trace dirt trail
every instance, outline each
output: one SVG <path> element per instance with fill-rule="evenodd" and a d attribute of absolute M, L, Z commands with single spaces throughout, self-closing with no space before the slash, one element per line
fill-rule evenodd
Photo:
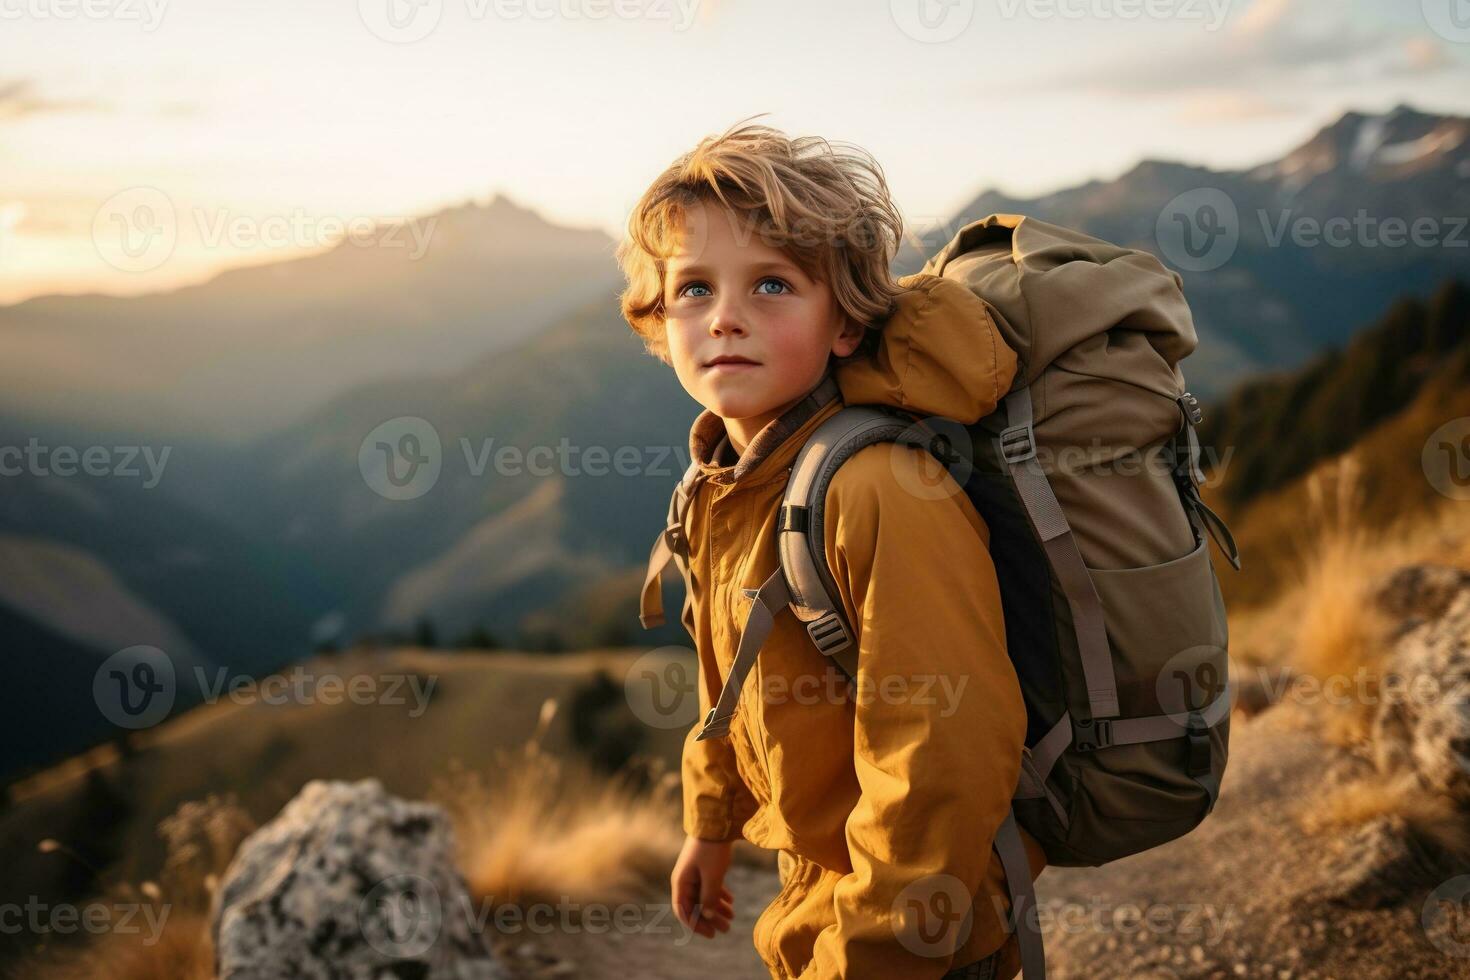
<path fill-rule="evenodd" d="M 1316 717 L 1309 708 L 1285 703 L 1249 721 L 1232 721 L 1231 756 L 1217 809 L 1198 829 L 1176 842 L 1099 869 L 1048 869 L 1037 884 L 1042 907 L 1050 911 L 1047 945 L 1055 979 L 1088 978 L 1391 978 L 1396 979 L 1470 977 L 1470 959 L 1445 952 L 1430 941 L 1420 916 L 1428 891 L 1403 905 L 1375 910 L 1348 909 L 1326 903 L 1319 893 L 1330 884 L 1330 865 L 1341 856 L 1341 837 L 1306 837 L 1298 828 L 1297 817 L 1358 768 L 1346 754 L 1318 739 Z"/>
<path fill-rule="evenodd" d="M 1397 907 L 1365 911 L 1331 906 L 1315 896 L 1328 883 L 1328 866 L 1340 848 L 1337 840 L 1306 837 L 1297 828 L 1296 815 L 1353 770 L 1351 761 L 1316 736 L 1310 710 L 1285 703 L 1249 721 L 1237 716 L 1232 726 L 1232 751 L 1220 802 L 1211 817 L 1193 833 L 1164 847 L 1097 869 L 1048 868 L 1037 883 L 1052 980 L 1083 978 L 1143 980 L 1268 977 L 1278 980 L 1470 977 L 1470 956 L 1455 956 L 1433 944 L 1420 917 L 1427 893 Z M 722 980 L 763 980 L 767 976 L 751 944 L 752 923 L 779 888 L 774 869 L 737 864 L 730 871 L 738 918 L 730 931 L 711 941 L 695 936 L 680 944 L 681 930 L 613 935 L 578 934 L 534 938 L 533 948 L 545 959 L 516 957 L 526 976 L 574 976 L 587 979 L 638 977 L 653 980 L 719 976 Z M 1470 954 L 1470 937 L 1461 937 L 1460 948 Z M 1441 946 L 1456 948 L 1441 934 Z"/>
<path fill-rule="evenodd" d="M 497 946 L 521 979 L 572 977 L 582 980 L 626 980 L 687 980 L 692 977 L 713 980 L 767 980 L 768 975 L 753 946 L 751 936 L 756 919 L 781 888 L 773 861 L 761 860 L 759 866 L 737 859 L 727 873 L 726 882 L 734 896 L 735 918 L 729 931 L 710 938 L 691 934 L 669 913 L 667 904 L 646 906 L 649 912 L 636 930 L 609 929 L 601 934 L 578 930 L 527 936 L 524 940 Z"/>

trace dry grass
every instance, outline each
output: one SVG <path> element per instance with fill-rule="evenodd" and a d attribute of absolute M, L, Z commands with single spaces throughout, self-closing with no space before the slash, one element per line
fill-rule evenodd
<path fill-rule="evenodd" d="M 1376 774 L 1339 786 L 1297 813 L 1297 823 L 1307 835 L 1341 837 L 1341 833 L 1385 818 L 1401 820 L 1420 838 L 1431 843 L 1446 854 L 1463 861 L 1470 858 L 1470 831 L 1454 803 L 1445 796 L 1426 790 L 1409 774 Z"/>
<path fill-rule="evenodd" d="M 1376 601 L 1375 589 L 1395 568 L 1430 563 L 1470 568 L 1470 527 L 1460 502 L 1450 500 L 1387 524 L 1372 525 L 1362 518 L 1367 504 L 1357 461 L 1350 453 L 1318 469 L 1304 483 L 1306 506 L 1299 515 L 1291 574 L 1275 602 L 1231 613 L 1233 655 L 1254 667 L 1278 666 L 1321 682 L 1348 682 L 1342 689 L 1365 697 L 1329 698 L 1320 695 L 1327 687 L 1317 687 L 1319 713 L 1310 726 L 1327 742 L 1344 747 L 1365 747 L 1371 738 L 1378 684 L 1392 651 L 1392 623 Z M 1470 854 L 1470 840 L 1448 801 L 1424 790 L 1409 773 L 1376 773 L 1347 783 L 1306 801 L 1296 820 L 1306 834 L 1323 835 L 1386 818 L 1400 818 L 1453 853 Z"/>
<path fill-rule="evenodd" d="M 207 914 L 173 912 L 155 942 L 115 933 L 106 934 L 81 951 L 42 957 L 14 975 L 17 980 L 132 980 L 211 980 L 213 976 L 213 946 L 210 938 Z"/>
<path fill-rule="evenodd" d="M 148 881 L 137 887 L 125 882 L 82 906 L 103 906 L 116 913 L 116 928 L 103 931 L 82 946 L 43 950 L 13 974 L 17 980 L 210 980 L 214 976 L 213 947 L 209 924 L 209 906 L 216 886 L 240 842 L 254 829 L 254 824 L 232 797 L 210 796 L 206 800 L 187 802 L 161 824 L 158 831 L 168 845 L 168 856 L 157 881 Z M 50 838 L 40 844 L 43 851 L 67 850 Z"/>
<path fill-rule="evenodd" d="M 1247 667 L 1271 668 L 1288 664 L 1292 659 L 1292 648 L 1297 630 L 1296 609 L 1288 602 L 1283 601 L 1267 606 L 1241 607 L 1227 607 L 1230 655 L 1232 663 Z"/>
<path fill-rule="evenodd" d="M 1425 390 L 1412 405 L 1363 436 L 1352 451 L 1355 484 L 1363 490 L 1352 522 L 1360 528 L 1380 529 L 1378 544 L 1403 547 L 1405 561 L 1436 560 L 1464 565 L 1470 562 L 1470 537 L 1464 501 L 1447 500 L 1425 476 L 1421 450 L 1428 436 L 1446 420 L 1470 414 L 1470 387 L 1451 390 Z M 1229 507 L 1212 486 L 1205 489 L 1207 499 L 1230 524 L 1240 547 L 1245 570 L 1239 575 L 1222 568 L 1221 586 L 1232 614 L 1247 607 L 1266 607 L 1280 602 L 1298 580 L 1303 547 L 1310 544 L 1314 530 L 1306 525 L 1314 504 L 1309 486 L 1314 480 L 1326 494 L 1318 503 L 1332 503 L 1336 497 L 1335 474 L 1342 463 L 1330 459 L 1291 483 L 1238 507 Z M 1448 532 L 1441 543 L 1423 539 L 1426 533 L 1437 526 Z"/>
<path fill-rule="evenodd" d="M 558 901 L 612 905 L 666 890 L 668 875 L 683 841 L 678 819 L 679 776 L 656 760 L 611 776 L 593 770 L 578 759 L 559 758 L 543 750 L 542 741 L 556 710 L 556 699 L 546 700 L 535 733 L 520 750 L 497 752 L 498 769 L 492 780 L 454 764 L 432 783 L 431 799 L 445 806 L 455 824 L 458 866 L 475 898 L 519 902 Z M 256 826 L 232 798 L 210 796 L 205 801 L 185 803 L 157 828 L 167 845 L 167 856 L 157 881 L 118 886 L 99 902 L 151 910 L 135 917 L 162 927 L 104 933 L 79 946 L 43 950 L 19 966 L 13 980 L 208 980 L 213 977 L 213 947 L 209 926 L 210 899 L 240 843 Z M 65 846 L 47 840 L 43 849 L 65 852 Z"/>
<path fill-rule="evenodd" d="M 1358 519 L 1363 504 L 1358 466 L 1350 455 L 1314 474 L 1308 484 L 1309 508 L 1303 523 L 1312 543 L 1302 557 L 1292 667 L 1324 682 L 1367 675 L 1369 689 L 1376 687 L 1376 678 L 1381 674 L 1388 625 L 1372 600 L 1372 584 L 1394 564 L 1389 541 L 1382 532 L 1368 531 Z M 1327 715 L 1325 736 L 1337 744 L 1354 744 L 1367 738 L 1372 719 L 1371 707 L 1366 698 L 1339 705 Z"/>
<path fill-rule="evenodd" d="M 659 761 L 609 777 L 597 774 L 579 760 L 558 758 L 543 751 L 538 740 L 556 711 L 556 701 L 546 700 L 537 733 L 518 753 L 501 753 L 494 780 L 456 767 L 436 783 L 429 796 L 449 810 L 455 825 L 459 865 L 474 898 L 527 904 L 536 902 L 615 903 L 638 900 L 667 887 L 667 877 L 683 842 L 677 817 L 678 773 L 665 772 Z"/>
<path fill-rule="evenodd" d="M 1415 811 L 1433 809 L 1431 800 L 1415 787 L 1411 779 L 1403 776 L 1391 778 L 1376 775 L 1348 783 L 1327 793 L 1299 815 L 1299 823 L 1305 833 L 1316 835 L 1356 827 L 1382 817 L 1400 815 Z"/>
<path fill-rule="evenodd" d="M 1372 695 L 1389 653 L 1391 624 L 1374 600 L 1374 589 L 1395 568 L 1418 563 L 1440 563 L 1470 568 L 1470 525 L 1456 500 L 1410 515 L 1390 524 L 1371 524 L 1362 518 L 1367 504 L 1358 460 L 1351 453 L 1322 466 L 1304 481 L 1305 507 L 1298 513 L 1291 540 L 1293 559 L 1272 603 L 1231 610 L 1232 657 L 1244 666 L 1282 666 L 1326 684 L 1333 681 Z M 1354 699 L 1345 704 L 1332 704 L 1321 720 L 1323 735 L 1337 745 L 1361 744 L 1368 738 L 1373 710 L 1372 698 Z"/>

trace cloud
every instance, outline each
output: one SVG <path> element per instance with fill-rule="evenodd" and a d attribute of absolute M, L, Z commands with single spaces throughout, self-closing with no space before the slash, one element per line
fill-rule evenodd
<path fill-rule="evenodd" d="M 201 115 L 204 108 L 201 103 L 193 101 L 175 101 L 159 104 L 156 108 L 157 114 L 164 117 L 191 118 Z"/>
<path fill-rule="evenodd" d="M 1449 66 L 1450 60 L 1442 45 L 1426 37 L 1407 38 L 1402 45 L 1404 64 L 1412 75 L 1439 70 Z"/>
<path fill-rule="evenodd" d="M 1173 117 L 1176 121 L 1185 124 L 1244 121 L 1297 115 L 1301 107 L 1295 104 L 1241 91 L 1218 89 L 1192 92 L 1185 95 L 1183 103 Z"/>
<path fill-rule="evenodd" d="M 1452 66 L 1441 44 L 1417 34 L 1412 36 L 1351 24 L 1347 7 L 1328 0 L 1258 0 L 1223 30 L 1169 50 L 1156 51 L 1148 58 L 1126 57 L 1056 74 L 1026 88 L 1032 92 L 1082 89 L 1096 93 L 1133 97 L 1150 94 L 1208 98 L 1228 87 L 1231 91 L 1294 91 L 1304 87 L 1428 75 Z"/>
<path fill-rule="evenodd" d="M 15 119 L 30 116 L 70 112 L 81 112 L 104 111 L 110 108 L 106 102 L 90 99 L 62 99 L 48 98 L 35 94 L 34 82 L 27 79 L 0 82 L 0 119 Z"/>
<path fill-rule="evenodd" d="M 1256 0 L 1245 12 L 1235 26 L 1235 33 L 1244 36 L 1259 36 L 1285 21 L 1292 14 L 1296 0 Z"/>

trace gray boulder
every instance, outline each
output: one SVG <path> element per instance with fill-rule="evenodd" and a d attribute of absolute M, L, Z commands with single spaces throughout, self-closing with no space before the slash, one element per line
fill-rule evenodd
<path fill-rule="evenodd" d="M 1376 604 L 1397 626 L 1395 635 L 1401 635 L 1425 622 L 1439 619 L 1463 592 L 1470 590 L 1470 571 L 1429 562 L 1399 567 L 1387 575 L 1378 583 L 1375 594 Z"/>
<path fill-rule="evenodd" d="M 283 977 L 331 980 L 505 980 L 509 978 L 474 925 L 473 904 L 452 859 L 452 825 L 440 807 L 390 797 L 376 779 L 355 782 L 310 781 L 276 818 L 243 841 L 214 895 L 211 916 L 218 980 L 278 980 Z"/>
<path fill-rule="evenodd" d="M 1376 766 L 1386 774 L 1410 771 L 1426 790 L 1444 796 L 1463 806 L 1470 806 L 1470 587 L 1445 601 L 1438 616 L 1420 621 L 1399 638 L 1380 690 L 1380 702 L 1374 723 L 1373 740 Z"/>
<path fill-rule="evenodd" d="M 1415 786 L 1418 800 L 1410 811 L 1380 816 L 1355 831 L 1332 864 L 1326 897 L 1339 904 L 1369 909 L 1405 900 L 1470 867 L 1470 573 L 1433 564 L 1402 568 L 1387 578 L 1377 596 L 1379 607 L 1396 621 L 1393 647 L 1379 687 L 1371 740 L 1372 765 L 1388 784 Z"/>

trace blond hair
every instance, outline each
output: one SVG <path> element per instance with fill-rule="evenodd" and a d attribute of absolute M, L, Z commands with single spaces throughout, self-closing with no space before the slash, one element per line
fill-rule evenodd
<path fill-rule="evenodd" d="M 718 136 L 707 137 L 668 167 L 643 194 L 629 217 L 627 235 L 615 252 L 627 282 L 620 299 L 622 314 L 653 356 L 670 363 L 664 331 L 667 262 L 687 210 L 701 203 L 715 204 L 760 227 L 762 240 L 786 253 L 810 278 L 826 284 L 848 318 L 867 327 L 854 358 L 870 351 L 900 289 L 891 274 L 891 263 L 902 233 L 902 219 L 891 197 L 880 166 L 867 151 L 841 143 L 842 151 L 821 137 L 789 138 L 778 129 L 742 121 Z"/>

